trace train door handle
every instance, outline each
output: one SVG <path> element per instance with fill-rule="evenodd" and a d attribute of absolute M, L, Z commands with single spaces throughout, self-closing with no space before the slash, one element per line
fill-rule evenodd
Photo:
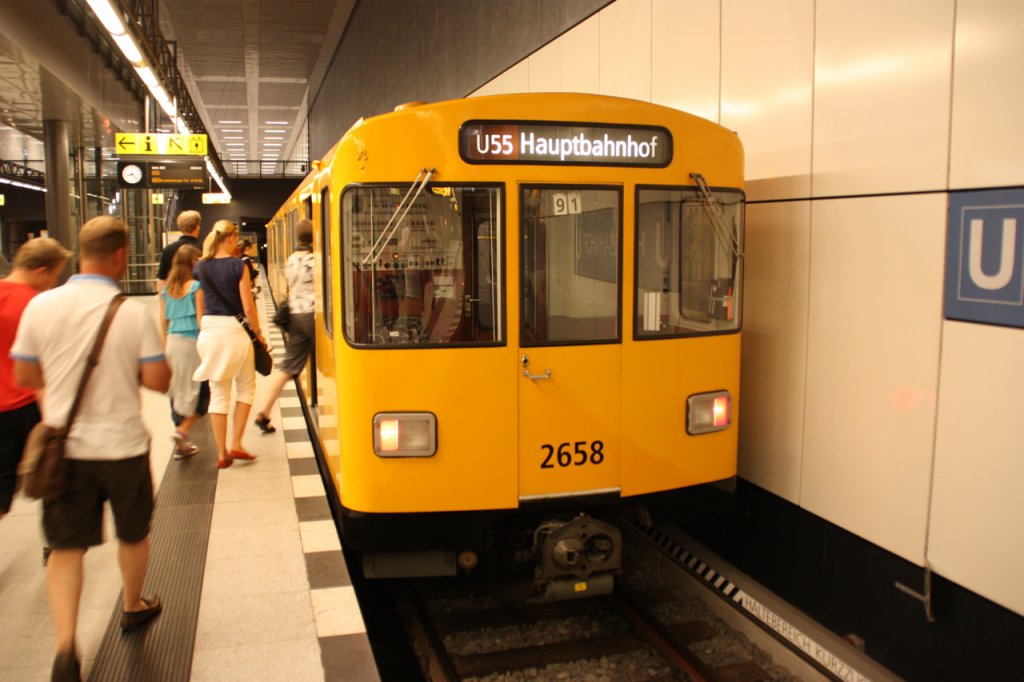
<path fill-rule="evenodd" d="M 532 374 L 528 368 L 529 360 L 528 356 L 524 354 L 521 359 L 521 361 L 523 368 L 523 376 L 532 380 L 549 380 L 552 374 L 552 369 L 546 369 L 544 374 Z"/>

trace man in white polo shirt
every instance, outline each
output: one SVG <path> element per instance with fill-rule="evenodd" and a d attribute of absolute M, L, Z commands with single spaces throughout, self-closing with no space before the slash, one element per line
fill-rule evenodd
<path fill-rule="evenodd" d="M 78 608 L 83 580 L 83 557 L 88 548 L 102 543 L 103 502 L 110 501 L 119 543 L 118 559 L 123 581 L 124 607 L 120 626 L 126 631 L 136 629 L 161 612 L 159 597 L 141 595 L 149 558 L 149 527 L 153 509 L 153 487 L 148 455 L 150 437 L 141 416 L 140 385 L 162 393 L 168 389 L 170 372 L 164 358 L 159 328 L 142 301 L 128 299 L 117 310 L 67 441 L 68 479 L 64 495 L 43 505 L 43 529 L 52 551 L 47 566 L 47 586 L 57 639 L 52 680 L 79 680 L 79 664 L 75 644 Z M 92 344 L 111 300 L 120 293 L 118 282 L 127 269 L 129 234 L 122 221 L 104 215 L 84 223 L 79 234 L 79 272 L 63 286 L 35 296 L 24 311 L 11 352 L 15 379 L 26 388 L 45 389 L 42 406 L 43 421 L 57 428 L 65 424 Z"/>

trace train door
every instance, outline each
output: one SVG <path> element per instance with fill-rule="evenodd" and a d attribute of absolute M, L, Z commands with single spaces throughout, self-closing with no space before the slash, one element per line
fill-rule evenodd
<path fill-rule="evenodd" d="M 622 192 L 620 188 L 545 185 L 520 187 L 520 261 L 519 436 L 519 501 L 567 493 L 605 493 L 618 491 L 621 444 L 621 363 L 622 303 L 621 288 Z"/>

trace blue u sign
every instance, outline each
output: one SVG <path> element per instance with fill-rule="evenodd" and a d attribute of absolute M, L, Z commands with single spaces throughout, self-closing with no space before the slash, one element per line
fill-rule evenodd
<path fill-rule="evenodd" d="M 945 314 L 946 318 L 991 324 L 1024 327 L 1024 189 L 959 192 L 950 194 L 947 233 L 947 253 L 945 283 Z"/>

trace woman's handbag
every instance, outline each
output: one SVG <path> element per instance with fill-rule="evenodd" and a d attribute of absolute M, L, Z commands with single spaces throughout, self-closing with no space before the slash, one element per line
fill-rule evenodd
<path fill-rule="evenodd" d="M 254 332 L 242 314 L 237 314 L 235 317 L 249 336 L 253 346 L 254 354 L 255 370 L 265 377 L 271 373 L 273 365 L 273 360 L 265 344 L 260 340 L 258 335 Z M 213 292 L 223 305 L 229 310 L 231 309 L 218 289 L 210 281 L 208 289 Z M 200 268 L 200 275 L 203 273 Z"/>
<path fill-rule="evenodd" d="M 278 307 L 273 318 L 273 323 L 284 331 L 288 330 L 290 319 L 290 309 L 288 300 L 284 300 Z"/>
<path fill-rule="evenodd" d="M 78 411 L 89 379 L 98 362 L 104 340 L 115 313 L 126 297 L 118 293 L 108 307 L 87 360 L 68 418 L 67 424 L 62 428 L 53 427 L 41 422 L 32 429 L 26 441 L 18 471 L 19 485 L 29 497 L 50 501 L 59 497 L 65 491 L 67 474 L 67 462 L 64 456 L 66 440 Z"/>
<path fill-rule="evenodd" d="M 249 336 L 253 345 L 255 366 L 256 371 L 262 375 L 266 376 L 271 373 L 273 366 L 273 361 L 269 351 L 257 335 L 251 328 L 243 316 L 239 315 L 236 317 Z"/>

